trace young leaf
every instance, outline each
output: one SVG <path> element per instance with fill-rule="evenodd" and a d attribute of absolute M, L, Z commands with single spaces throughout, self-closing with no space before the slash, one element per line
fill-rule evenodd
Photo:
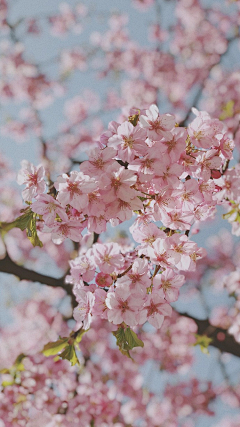
<path fill-rule="evenodd" d="M 1 382 L 2 387 L 6 387 L 10 385 L 13 385 L 15 383 L 14 379 L 12 379 L 8 381 L 7 380 L 2 382 L 2 384 Z"/>
<path fill-rule="evenodd" d="M 55 342 L 51 342 L 45 345 L 42 351 L 43 354 L 47 357 L 51 356 L 56 355 L 65 348 L 68 344 L 68 337 L 64 337 Z"/>
<path fill-rule="evenodd" d="M 0 225 L 0 227 L 2 231 L 4 234 L 14 228 L 20 228 L 22 231 L 27 228 L 28 225 L 31 218 L 32 212 L 29 207 L 29 210 L 22 215 L 17 218 L 13 221 L 9 223 L 5 222 L 1 222 Z"/>
<path fill-rule="evenodd" d="M 66 359 L 70 361 L 72 365 L 79 364 L 76 352 L 75 346 L 79 347 L 78 344 L 82 339 L 83 335 L 87 332 L 87 330 L 81 329 L 76 332 L 72 331 L 69 337 L 60 337 L 60 339 L 55 342 L 51 342 L 45 345 L 42 351 L 45 356 L 57 356 L 53 359 L 56 361 L 60 359 Z"/>
<path fill-rule="evenodd" d="M 78 333 L 75 339 L 76 344 L 77 343 L 80 343 L 84 334 L 90 329 L 84 330 L 85 329 L 81 329 Z"/>
<path fill-rule="evenodd" d="M 124 341 L 125 337 L 124 330 L 124 328 L 120 326 L 117 331 L 112 332 L 112 334 L 116 337 L 117 341 L 116 344 L 119 346 L 121 346 Z"/>
<path fill-rule="evenodd" d="M 27 232 L 27 236 L 30 241 L 34 247 L 37 246 L 38 246 L 42 247 L 43 245 L 39 238 L 37 234 L 36 223 L 36 214 L 32 213 L 32 215 L 29 221 L 27 228 L 26 227 Z"/>
<path fill-rule="evenodd" d="M 5 374 L 9 374 L 12 378 L 9 379 L 2 382 L 2 387 L 6 387 L 15 383 L 16 379 L 20 379 L 21 377 L 21 371 L 24 371 L 25 369 L 24 365 L 23 365 L 22 361 L 26 356 L 25 354 L 21 353 L 16 359 L 13 365 L 9 368 L 8 369 L 4 368 L 0 370 L 0 373 Z"/>
<path fill-rule="evenodd" d="M 25 368 L 22 362 L 22 361 L 26 356 L 25 354 L 21 353 L 16 359 L 13 366 L 16 367 L 17 372 L 18 371 L 23 371 Z"/>
<path fill-rule="evenodd" d="M 68 345 L 65 349 L 60 355 L 60 356 L 62 359 L 66 359 L 70 361 L 72 366 L 79 363 L 76 353 L 74 345 Z"/>
<path fill-rule="evenodd" d="M 221 116 L 220 114 L 219 120 L 225 120 L 225 119 L 233 117 L 234 113 L 234 101 L 232 100 L 230 100 L 223 106 Z"/>
<path fill-rule="evenodd" d="M 116 343 L 119 348 L 119 349 L 121 352 L 121 353 L 130 358 L 131 358 L 129 351 L 128 344 L 127 344 L 125 335 L 124 328 L 120 326 L 117 331 L 112 332 L 112 334 L 116 337 L 117 341 Z"/>
<path fill-rule="evenodd" d="M 28 210 L 22 215 L 21 215 L 12 222 L 8 223 L 6 222 L 1 222 L 0 225 L 0 230 L 3 238 L 8 231 L 9 231 L 14 228 L 18 228 L 22 230 L 22 231 L 26 229 L 28 238 L 32 244 L 34 246 L 38 246 L 42 247 L 43 245 L 39 238 L 37 234 L 36 223 L 36 213 L 32 212 L 30 208 L 28 208 Z"/>
<path fill-rule="evenodd" d="M 132 359 L 131 354 L 130 356 L 129 350 L 134 349 L 132 348 L 140 346 L 143 347 L 144 343 L 139 339 L 134 331 L 132 331 L 128 326 L 125 330 L 123 326 L 120 326 L 117 331 L 111 333 L 115 336 L 117 340 L 116 344 L 118 345 L 119 349 L 122 353 L 123 354 Z"/>
<path fill-rule="evenodd" d="M 196 340 L 195 344 L 193 345 L 195 346 L 199 345 L 201 350 L 204 354 L 209 354 L 208 347 L 211 342 L 212 342 L 212 338 L 210 338 L 206 335 L 201 335 L 195 334 Z"/>
<path fill-rule="evenodd" d="M 144 347 L 144 343 L 138 338 L 136 333 L 128 327 L 125 331 L 125 335 L 129 346 L 130 348 L 131 349 L 135 347 Z"/>

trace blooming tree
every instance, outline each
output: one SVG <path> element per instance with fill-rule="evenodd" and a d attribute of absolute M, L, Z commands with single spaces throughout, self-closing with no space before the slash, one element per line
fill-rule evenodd
<path fill-rule="evenodd" d="M 112 427 L 191 427 L 210 422 L 212 426 L 233 427 L 239 424 L 239 418 L 223 418 L 217 423 L 219 401 L 223 400 L 233 415 L 240 402 L 240 390 L 235 370 L 229 372 L 228 361 L 239 369 L 240 345 L 240 274 L 238 238 L 240 234 L 239 95 L 240 89 L 238 68 L 240 8 L 239 1 L 228 1 L 220 7 L 210 0 L 207 5 L 199 0 L 133 0 L 117 12 L 78 1 L 59 4 L 54 12 L 46 5 L 36 14 L 34 9 L 25 12 L 18 3 L 0 0 L 0 23 L 2 31 L 0 67 L 1 73 L 0 89 L 3 107 L 1 132 L 16 152 L 10 165 L 8 144 L 3 145 L 1 157 L 0 265 L 4 301 L 10 291 L 10 320 L 5 308 L 2 322 L 0 355 L 1 383 L 0 408 L 0 427 L 20 426 L 35 427 Z M 197 242 L 205 223 L 216 224 L 221 208 L 226 223 L 230 223 L 232 231 L 223 230 L 208 240 L 208 250 Z M 217 378 L 199 374 L 195 358 L 212 360 L 218 367 Z M 46 59 L 39 48 L 45 36 L 55 56 Z M 135 26 L 146 32 L 146 40 L 143 44 L 130 29 Z M 90 77 L 92 89 L 75 89 Z M 21 167 L 17 153 L 20 147 L 29 147 L 31 138 L 32 148 L 21 149 Z M 33 55 L 31 46 L 38 46 Z M 231 69 L 225 64 L 233 61 Z"/>

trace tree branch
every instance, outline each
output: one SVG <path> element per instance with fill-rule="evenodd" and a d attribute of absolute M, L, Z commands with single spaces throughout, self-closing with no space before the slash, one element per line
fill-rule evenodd
<path fill-rule="evenodd" d="M 220 55 L 218 61 L 210 65 L 205 76 L 200 84 L 200 86 L 195 95 L 191 105 L 188 109 L 188 110 L 185 117 L 179 124 L 179 126 L 186 126 L 191 113 L 192 108 L 194 107 L 196 108 L 199 101 L 202 95 L 202 93 L 206 84 L 206 83 L 209 78 L 210 73 L 215 66 L 221 63 L 222 59 L 229 51 L 230 46 L 232 42 L 236 40 L 239 36 L 237 35 L 227 40 L 227 47 L 225 51 Z"/>
<path fill-rule="evenodd" d="M 232 335 L 229 334 L 227 330 L 211 325 L 208 319 L 201 320 L 196 318 L 192 316 L 187 313 L 178 312 L 179 315 L 192 319 L 197 324 L 198 330 L 198 335 L 206 335 L 212 339 L 211 346 L 218 348 L 222 352 L 226 352 L 238 357 L 240 357 L 240 343 L 237 343 Z"/>
<path fill-rule="evenodd" d="M 72 286 L 64 282 L 64 277 L 58 278 L 58 279 L 50 276 L 44 275 L 28 269 L 17 264 L 13 261 L 11 259 L 7 254 L 4 259 L 0 260 L 0 272 L 16 275 L 20 280 L 28 280 L 34 282 L 39 282 L 39 283 L 53 287 L 61 287 L 66 291 L 68 295 L 72 296 Z"/>
<path fill-rule="evenodd" d="M 234 337 L 227 332 L 227 330 L 211 325 L 208 319 L 203 320 L 195 318 L 187 313 L 178 312 L 179 315 L 192 319 L 196 324 L 198 328 L 198 335 L 206 335 L 213 339 L 210 345 L 218 348 L 222 352 L 227 352 L 240 358 L 240 344 L 235 341 Z M 45 285 L 53 287 L 60 287 L 65 290 L 67 294 L 71 296 L 73 300 L 72 286 L 64 282 L 64 277 L 56 278 L 38 273 L 34 271 L 18 265 L 7 255 L 6 255 L 4 259 L 0 260 L 0 272 L 16 275 L 20 280 L 28 280 L 34 282 L 38 282 Z M 75 298 L 74 299 L 74 306 L 76 305 Z"/>

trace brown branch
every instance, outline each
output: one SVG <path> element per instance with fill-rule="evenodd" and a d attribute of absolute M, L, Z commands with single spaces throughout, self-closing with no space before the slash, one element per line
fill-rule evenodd
<path fill-rule="evenodd" d="M 53 287 L 61 287 L 66 291 L 68 295 L 72 296 L 72 286 L 64 282 L 64 277 L 59 278 L 55 278 L 50 276 L 44 275 L 28 269 L 15 263 L 7 254 L 4 259 L 0 260 L 0 272 L 16 275 L 20 280 L 28 280 L 34 282 L 38 282 L 45 285 Z"/>
<path fill-rule="evenodd" d="M 227 332 L 227 330 L 211 325 L 208 319 L 201 320 L 196 318 L 192 316 L 187 313 L 183 313 L 179 312 L 178 315 L 186 317 L 192 319 L 196 324 L 198 328 L 198 335 L 206 335 L 213 339 L 210 345 L 218 348 L 222 352 L 227 352 L 240 358 L 240 344 L 235 341 L 234 337 Z M 55 287 L 60 287 L 65 290 L 67 294 L 73 298 L 72 290 L 72 286 L 64 282 L 64 277 L 59 278 L 55 278 L 50 276 L 44 275 L 28 269 L 15 263 L 7 254 L 4 259 L 0 260 L 0 272 L 10 274 L 17 276 L 21 280 L 28 280 L 32 282 L 37 282 L 48 286 Z M 75 301 L 74 305 L 75 307 L 76 303 Z"/>
<path fill-rule="evenodd" d="M 196 108 L 199 101 L 201 99 L 202 93 L 205 87 L 206 83 L 209 78 L 210 73 L 215 66 L 221 63 L 222 59 L 229 51 L 231 43 L 236 40 L 239 36 L 237 35 L 227 40 L 227 47 L 225 51 L 220 55 L 218 60 L 212 64 L 210 66 L 207 71 L 207 73 L 203 79 L 200 84 L 200 86 L 195 95 L 191 105 L 188 109 L 188 110 L 185 117 L 179 124 L 179 126 L 186 126 L 191 113 L 192 108 L 194 107 Z"/>
<path fill-rule="evenodd" d="M 218 348 L 222 352 L 226 352 L 238 357 L 240 357 L 240 343 L 237 343 L 232 335 L 229 334 L 228 331 L 222 328 L 211 325 L 208 319 L 201 320 L 196 318 L 192 316 L 187 313 L 183 313 L 179 312 L 178 314 L 185 317 L 192 319 L 197 324 L 198 330 L 198 335 L 206 335 L 212 339 L 211 346 Z"/>

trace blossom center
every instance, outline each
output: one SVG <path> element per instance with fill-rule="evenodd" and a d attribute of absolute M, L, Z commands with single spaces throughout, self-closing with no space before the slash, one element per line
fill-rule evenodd
<path fill-rule="evenodd" d="M 68 185 L 68 191 L 69 189 L 70 193 L 75 194 L 73 193 L 77 194 L 81 194 L 81 192 L 79 188 L 78 187 L 78 183 L 76 182 L 69 182 Z"/>
<path fill-rule="evenodd" d="M 195 139 L 199 140 L 200 139 L 204 136 L 204 135 L 203 131 L 195 131 L 194 134 Z"/>
<path fill-rule="evenodd" d="M 148 313 L 147 315 L 148 317 L 153 315 L 154 313 L 158 312 L 157 306 L 153 303 L 153 302 L 152 300 L 148 308 Z"/>
<path fill-rule="evenodd" d="M 159 119 L 154 121 L 149 121 L 150 126 L 150 130 L 156 131 L 157 132 L 158 130 L 162 130 L 162 127 L 161 122 Z"/>
<path fill-rule="evenodd" d="M 95 167 L 99 169 L 103 169 L 104 165 L 104 163 L 102 159 L 103 158 L 97 158 L 99 159 L 95 159 L 92 163 Z"/>
<path fill-rule="evenodd" d="M 171 288 L 171 284 L 172 285 L 170 281 L 167 280 L 162 282 L 162 287 L 165 292 L 170 286 Z"/>
<path fill-rule="evenodd" d="M 122 183 L 120 181 L 120 177 L 115 177 L 117 178 L 113 178 L 111 182 L 112 182 L 112 187 L 113 187 L 117 190 L 121 185 Z"/>
<path fill-rule="evenodd" d="M 30 174 L 28 175 L 30 183 L 33 185 L 37 185 L 38 181 L 38 177 L 36 172 L 35 174 Z"/>
<path fill-rule="evenodd" d="M 129 309 L 128 302 L 129 301 L 123 301 L 120 306 L 121 307 L 121 311 L 124 312 Z"/>
<path fill-rule="evenodd" d="M 104 258 L 102 258 L 105 263 L 110 264 L 110 260 L 111 258 L 109 254 L 107 254 L 102 257 Z"/>
<path fill-rule="evenodd" d="M 127 137 L 123 135 L 122 134 L 122 138 L 124 141 L 124 148 L 130 147 L 128 148 L 133 148 L 134 143 L 134 139 L 131 137 Z"/>

